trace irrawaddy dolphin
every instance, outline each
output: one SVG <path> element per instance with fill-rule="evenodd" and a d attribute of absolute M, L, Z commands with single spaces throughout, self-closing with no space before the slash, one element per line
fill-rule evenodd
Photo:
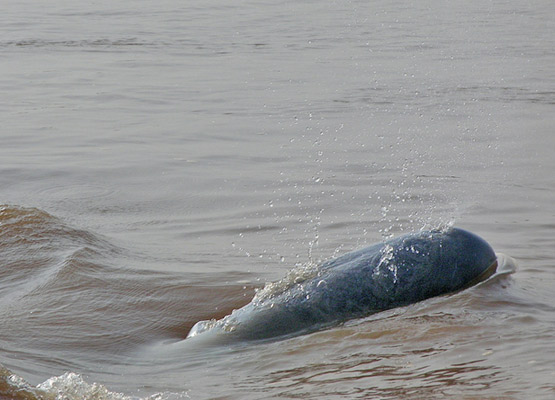
<path fill-rule="evenodd" d="M 488 243 L 473 233 L 457 228 L 448 228 L 443 230 L 422 231 L 393 238 L 360 250 L 351 252 L 321 264 L 307 277 L 290 283 L 280 290 L 264 295 L 257 294 L 250 303 L 219 320 L 203 321 L 197 323 L 190 331 L 188 337 L 211 337 L 224 340 L 256 340 L 288 337 L 327 328 L 349 320 L 368 316 L 375 313 L 421 301 L 428 298 L 461 290 L 487 278 L 495 272 L 497 267 L 496 255 Z"/>

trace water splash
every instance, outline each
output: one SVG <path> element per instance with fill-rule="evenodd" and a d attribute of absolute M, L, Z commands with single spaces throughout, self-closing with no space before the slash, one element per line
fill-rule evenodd
<path fill-rule="evenodd" d="M 257 290 L 252 303 L 258 304 L 262 304 L 283 293 L 295 286 L 315 277 L 319 276 L 321 271 L 320 264 L 309 262 L 304 264 L 297 264 L 293 269 L 289 270 L 283 278 L 277 281 L 268 283 L 261 289 Z"/>
<path fill-rule="evenodd" d="M 103 385 L 96 383 L 87 383 L 80 374 L 73 372 L 67 372 L 59 376 L 52 377 L 41 383 L 36 386 L 32 385 L 19 376 L 13 373 L 0 365 L 0 398 L 28 400 L 81 400 L 85 399 L 90 400 L 178 400 L 191 399 L 187 392 L 177 393 L 163 392 L 154 394 L 147 397 L 142 397 L 129 396 L 119 392 L 111 391 Z"/>
<path fill-rule="evenodd" d="M 293 268 L 287 272 L 283 278 L 277 281 L 266 283 L 263 288 L 255 290 L 255 296 L 250 303 L 256 307 L 266 307 L 273 308 L 273 299 L 298 285 L 302 287 L 302 283 L 319 276 L 321 272 L 321 264 L 310 262 L 303 264 L 298 264 Z M 224 317 L 218 320 L 214 319 L 197 322 L 191 329 L 186 338 L 195 337 L 205 332 L 211 331 L 215 329 L 227 332 L 232 332 L 237 328 L 238 324 L 236 317 L 237 310 L 233 310 L 231 314 Z M 317 285 L 322 285 L 327 282 L 321 280 Z"/>
<path fill-rule="evenodd" d="M 394 285 L 398 280 L 397 276 L 398 270 L 397 265 L 393 262 L 394 258 L 394 247 L 388 244 L 381 249 L 381 257 L 378 264 L 376 266 L 373 271 L 373 275 L 376 276 L 389 272 L 393 274 L 393 279 Z"/>

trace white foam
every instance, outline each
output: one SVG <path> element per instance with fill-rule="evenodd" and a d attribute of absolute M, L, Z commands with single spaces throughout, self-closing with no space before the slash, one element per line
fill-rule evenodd
<path fill-rule="evenodd" d="M 19 376 L 12 373 L 4 368 L 2 374 L 9 385 L 14 392 L 26 392 L 38 399 L 59 400 L 81 400 L 85 399 L 90 400 L 179 400 L 190 399 L 190 397 L 186 392 L 178 393 L 168 393 L 170 392 L 157 393 L 144 398 L 129 396 L 122 393 L 114 392 L 107 389 L 104 385 L 96 383 L 89 383 L 84 380 L 80 374 L 72 372 L 67 372 L 59 376 L 52 377 L 34 387 Z"/>

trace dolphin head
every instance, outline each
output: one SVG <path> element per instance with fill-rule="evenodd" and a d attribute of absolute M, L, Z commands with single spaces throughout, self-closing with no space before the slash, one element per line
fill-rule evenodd
<path fill-rule="evenodd" d="M 436 277 L 450 287 L 451 290 L 459 290 L 477 283 L 482 280 L 490 276 L 495 272 L 497 265 L 496 256 L 494 251 L 490 245 L 483 239 L 472 233 L 462 229 L 453 227 L 436 235 L 432 234 L 437 243 L 439 255 L 437 263 L 440 270 Z"/>

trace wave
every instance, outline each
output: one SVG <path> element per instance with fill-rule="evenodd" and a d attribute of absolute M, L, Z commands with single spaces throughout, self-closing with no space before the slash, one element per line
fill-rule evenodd
<path fill-rule="evenodd" d="M 120 39 L 100 39 L 78 40 L 53 40 L 33 39 L 29 39 L 13 41 L 8 41 L 0 42 L 0 47 L 59 47 L 82 48 L 95 48 L 99 49 L 106 48 L 115 48 L 133 46 L 151 46 L 156 44 L 141 41 L 136 38 L 122 38 Z"/>
<path fill-rule="evenodd" d="M 118 247 L 111 239 L 74 227 L 42 210 L 8 205 L 0 205 L 0 360 L 3 365 L 0 398 L 33 399 L 84 398 L 77 395 L 71 397 L 66 393 L 96 393 L 94 399 L 126 398 L 82 381 L 78 372 L 97 377 L 105 384 L 105 368 L 128 370 L 130 363 L 144 365 L 147 375 L 157 368 L 165 368 L 163 361 L 153 366 L 153 359 L 144 356 L 144 347 L 160 341 L 178 341 L 184 339 L 192 326 L 198 321 L 214 315 L 223 316 L 248 302 L 254 293 L 254 288 L 243 283 L 244 276 L 237 276 L 237 283 L 229 283 L 229 275 L 222 281 L 199 282 L 194 275 L 137 268 L 144 262 L 143 257 Z M 39 386 L 30 386 L 10 370 L 36 382 L 51 377 Z M 159 399 L 179 398 L 166 396 Z M 56 390 L 64 394 L 58 397 Z"/>
<path fill-rule="evenodd" d="M 181 393 L 161 392 L 145 397 L 134 397 L 126 395 L 122 393 L 111 391 L 103 385 L 96 383 L 89 383 L 85 381 L 81 375 L 73 372 L 67 372 L 59 376 L 54 376 L 35 386 L 32 385 L 19 376 L 12 373 L 11 371 L 0 365 L 0 398 L 5 398 L 13 400 L 81 400 L 85 399 L 90 400 L 177 400 L 190 399 L 189 395 L 185 392 Z"/>

